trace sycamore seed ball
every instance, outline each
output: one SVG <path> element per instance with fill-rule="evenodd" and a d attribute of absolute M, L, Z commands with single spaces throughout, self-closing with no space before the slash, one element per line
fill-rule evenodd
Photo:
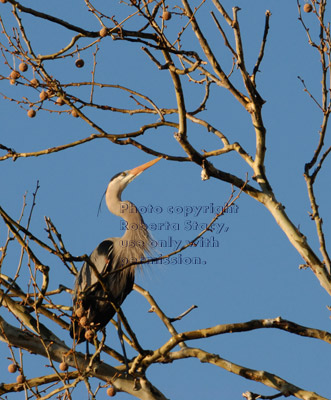
<path fill-rule="evenodd" d="M 75 312 L 75 313 L 78 318 L 82 318 L 83 317 L 85 313 L 85 309 L 83 307 L 79 307 Z"/>
<path fill-rule="evenodd" d="M 304 5 L 304 12 L 309 13 L 313 10 L 313 8 L 311 4 L 307 3 Z"/>
<path fill-rule="evenodd" d="M 86 316 L 82 316 L 79 321 L 79 324 L 84 327 L 87 326 L 88 323 L 87 318 Z"/>
<path fill-rule="evenodd" d="M 46 92 L 43 90 L 42 90 L 39 96 L 42 101 L 46 100 L 48 96 Z"/>
<path fill-rule="evenodd" d="M 59 369 L 62 371 L 67 371 L 68 369 L 68 364 L 66 362 L 62 362 L 61 364 L 60 362 Z"/>
<path fill-rule="evenodd" d="M 58 97 L 56 101 L 56 104 L 60 106 L 64 105 L 65 103 L 62 97 Z"/>
<path fill-rule="evenodd" d="M 15 79 L 10 79 L 10 84 L 13 85 L 17 82 L 16 81 Z"/>
<path fill-rule="evenodd" d="M 87 341 L 91 341 L 94 337 L 94 331 L 90 329 L 86 331 L 85 334 L 85 338 Z"/>
<path fill-rule="evenodd" d="M 162 19 L 165 20 L 170 20 L 171 18 L 171 13 L 168 11 L 164 11 L 162 15 Z"/>
<path fill-rule="evenodd" d="M 18 71 L 14 70 L 13 70 L 10 75 L 10 78 L 13 79 L 18 79 L 20 77 L 20 73 Z"/>
<path fill-rule="evenodd" d="M 17 367 L 16 364 L 12 363 L 14 364 L 10 364 L 8 367 L 8 371 L 11 373 L 15 373 L 17 371 Z"/>
<path fill-rule="evenodd" d="M 80 117 L 79 116 L 76 110 L 72 110 L 71 113 L 72 116 L 76 118 Z"/>
<path fill-rule="evenodd" d="M 21 374 L 17 376 L 16 381 L 17 383 L 21 384 L 25 382 L 25 377 Z"/>
<path fill-rule="evenodd" d="M 25 63 L 23 62 L 19 64 L 19 70 L 23 72 L 27 71 L 28 69 L 28 65 Z"/>
<path fill-rule="evenodd" d="M 30 80 L 30 84 L 35 87 L 38 87 L 39 86 L 39 82 L 36 78 L 32 78 L 34 79 Z"/>
<path fill-rule="evenodd" d="M 99 34 L 102 38 L 103 37 L 107 36 L 107 30 L 104 26 L 99 32 Z"/>
<path fill-rule="evenodd" d="M 6 0 L 0 0 L 1 3 L 6 3 L 8 1 Z"/>
<path fill-rule="evenodd" d="M 107 395 L 111 397 L 115 396 L 116 392 L 115 388 L 113 387 L 109 387 L 107 390 Z"/>
<path fill-rule="evenodd" d="M 27 113 L 28 117 L 33 118 L 36 116 L 36 111 L 33 109 L 29 109 Z"/>
<path fill-rule="evenodd" d="M 79 58 L 79 59 L 76 60 L 75 64 L 77 68 L 82 68 L 84 65 L 84 60 Z"/>

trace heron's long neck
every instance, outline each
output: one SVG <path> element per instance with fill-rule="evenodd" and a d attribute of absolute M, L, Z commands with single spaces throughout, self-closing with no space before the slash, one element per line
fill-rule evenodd
<path fill-rule="evenodd" d="M 120 253 L 120 257 L 141 260 L 149 254 L 151 249 L 151 239 L 148 231 L 144 223 L 144 221 L 138 210 L 134 204 L 128 201 L 121 201 L 120 196 L 115 196 L 110 193 L 106 198 L 107 205 L 110 212 L 122 218 L 126 221 L 126 228 L 123 236 L 119 239 Z"/>
<path fill-rule="evenodd" d="M 121 201 L 120 208 L 120 216 L 125 220 L 126 224 L 126 229 L 124 235 L 122 236 L 122 240 L 132 241 L 131 242 L 132 245 L 136 245 L 140 241 L 144 241 L 148 247 L 149 243 L 149 235 L 143 219 L 141 215 L 138 210 L 134 204 L 128 201 Z"/>
<path fill-rule="evenodd" d="M 126 222 L 126 229 L 122 237 L 118 239 L 119 249 L 119 256 L 122 264 L 126 264 L 132 262 L 138 262 L 147 258 L 151 253 L 151 239 L 142 217 L 134 204 L 126 201 L 121 203 L 121 209 L 122 211 L 120 215 Z M 130 273 L 134 274 L 135 269 L 138 265 L 134 265 L 128 270 L 124 270 L 124 273 Z"/>
<path fill-rule="evenodd" d="M 114 195 L 112 191 L 107 190 L 105 198 L 107 206 L 110 212 L 115 215 L 123 217 L 122 216 L 121 210 L 122 208 L 121 203 L 125 203 L 121 201 L 121 195 L 117 193 L 115 194 Z"/>
<path fill-rule="evenodd" d="M 108 208 L 111 213 L 124 219 L 127 223 L 127 225 L 142 224 L 144 223 L 143 219 L 138 210 L 134 204 L 128 201 L 121 201 L 120 196 L 116 195 L 108 194 L 107 192 L 106 197 L 106 203 Z"/>

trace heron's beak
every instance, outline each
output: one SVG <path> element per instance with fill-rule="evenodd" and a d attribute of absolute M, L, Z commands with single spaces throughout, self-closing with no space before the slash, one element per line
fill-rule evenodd
<path fill-rule="evenodd" d="M 159 157 L 159 158 L 152 160 L 144 164 L 134 168 L 128 172 L 132 175 L 135 177 L 136 177 L 142 173 L 144 171 L 162 159 L 162 157 Z"/>

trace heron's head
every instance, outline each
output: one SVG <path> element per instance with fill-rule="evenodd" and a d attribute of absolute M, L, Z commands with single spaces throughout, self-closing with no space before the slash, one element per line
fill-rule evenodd
<path fill-rule="evenodd" d="M 148 162 L 132 169 L 121 172 L 112 177 L 108 185 L 106 192 L 106 202 L 108 207 L 111 212 L 114 212 L 113 208 L 121 199 L 121 195 L 126 186 L 137 177 L 144 171 L 159 161 L 162 157 L 155 159 Z"/>

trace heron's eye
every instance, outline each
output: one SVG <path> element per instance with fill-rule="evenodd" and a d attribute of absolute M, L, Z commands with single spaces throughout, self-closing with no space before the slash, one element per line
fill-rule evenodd
<path fill-rule="evenodd" d="M 125 177 L 127 175 L 126 172 L 122 172 L 121 175 L 121 176 Z"/>

